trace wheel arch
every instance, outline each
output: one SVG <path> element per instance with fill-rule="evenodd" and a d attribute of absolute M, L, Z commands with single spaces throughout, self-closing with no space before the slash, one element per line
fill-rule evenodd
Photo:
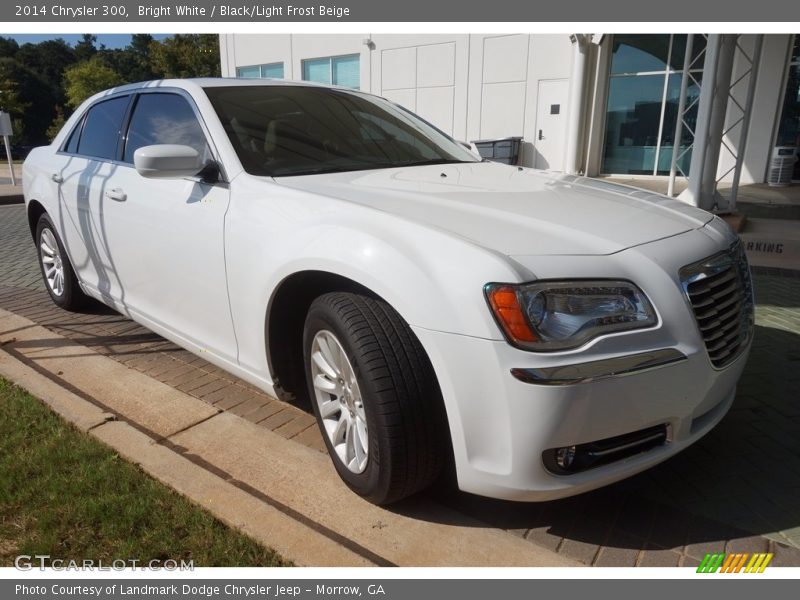
<path fill-rule="evenodd" d="M 31 199 L 28 204 L 27 209 L 27 217 L 30 230 L 32 237 L 35 238 L 37 224 L 42 214 L 48 213 L 45 208 L 37 199 Z"/>
<path fill-rule="evenodd" d="M 276 287 L 268 303 L 265 321 L 265 342 L 268 366 L 276 393 L 283 399 L 306 404 L 309 399 L 306 387 L 302 348 L 303 328 L 307 312 L 313 300 L 325 293 L 339 291 L 359 293 L 377 298 L 381 297 L 360 283 L 341 275 L 320 270 L 306 270 L 293 273 L 284 278 Z"/>
<path fill-rule="evenodd" d="M 311 400 L 308 393 L 303 352 L 303 338 L 305 319 L 312 302 L 318 297 L 329 292 L 348 292 L 366 295 L 384 302 L 390 306 L 408 323 L 405 318 L 390 301 L 363 284 L 343 275 L 322 270 L 301 270 L 286 276 L 276 287 L 268 303 L 264 326 L 265 342 L 267 363 L 272 379 L 273 390 L 280 399 L 309 408 Z M 425 345 L 412 330 L 410 334 L 416 337 L 436 379 L 438 409 L 447 421 L 442 429 L 443 443 L 446 450 L 445 471 L 454 472 L 454 455 L 449 403 L 445 401 L 439 380 L 440 374 Z M 454 415 L 456 422 L 461 419 Z"/>

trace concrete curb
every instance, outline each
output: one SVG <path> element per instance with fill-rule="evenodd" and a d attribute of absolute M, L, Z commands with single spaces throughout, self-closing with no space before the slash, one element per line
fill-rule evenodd
<path fill-rule="evenodd" d="M 487 526 L 425 499 L 403 503 L 402 512 L 378 508 L 360 499 L 340 482 L 325 455 L 194 398 L 18 316 L 0 309 L 0 375 L 23 386 L 70 422 L 99 439 L 167 485 L 191 499 L 224 522 L 239 529 L 301 566 L 576 566 L 580 565 L 512 534 Z"/>

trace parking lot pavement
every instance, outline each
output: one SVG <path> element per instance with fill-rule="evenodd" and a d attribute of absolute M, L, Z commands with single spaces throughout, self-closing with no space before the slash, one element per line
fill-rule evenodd
<path fill-rule="evenodd" d="M 569 499 L 537 504 L 520 504 L 477 498 L 443 486 L 427 494 L 430 500 L 456 509 L 471 524 L 476 519 L 490 526 L 503 528 L 571 559 L 598 566 L 695 566 L 707 552 L 774 552 L 773 566 L 800 566 L 800 404 L 797 400 L 800 383 L 800 273 L 760 268 L 754 272 L 757 298 L 755 342 L 732 411 L 712 433 L 678 456 L 645 473 L 606 488 Z M 26 317 L 51 330 L 219 408 L 230 411 L 295 442 L 323 451 L 322 441 L 310 412 L 274 399 L 104 307 L 96 306 L 78 315 L 58 310 L 50 301 L 40 281 L 35 253 L 22 206 L 0 206 L 0 307 Z M 398 504 L 393 510 L 423 520 L 432 518 L 415 502 Z"/>

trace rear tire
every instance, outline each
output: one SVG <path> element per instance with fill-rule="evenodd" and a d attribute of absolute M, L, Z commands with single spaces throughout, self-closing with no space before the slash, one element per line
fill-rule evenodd
<path fill-rule="evenodd" d="M 87 297 L 81 289 L 68 256 L 53 224 L 47 213 L 41 215 L 38 222 L 35 235 L 40 267 L 45 286 L 53 302 L 61 308 L 72 311 L 79 309 L 85 305 Z"/>
<path fill-rule="evenodd" d="M 371 502 L 381 505 L 395 502 L 427 487 L 438 477 L 448 450 L 445 418 L 441 394 L 433 369 L 421 345 L 405 321 L 385 302 L 362 294 L 334 292 L 319 297 L 312 303 L 305 322 L 304 339 L 305 366 L 312 406 L 326 446 L 339 476 L 351 489 Z"/>

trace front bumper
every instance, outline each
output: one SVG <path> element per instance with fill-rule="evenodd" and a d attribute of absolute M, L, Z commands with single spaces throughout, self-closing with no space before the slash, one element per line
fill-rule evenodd
<path fill-rule="evenodd" d="M 570 385 L 540 385 L 522 382 L 511 375 L 509 365 L 519 363 L 517 352 L 504 343 L 418 330 L 418 335 L 434 343 L 452 360 L 458 356 L 459 368 L 451 368 L 449 377 L 442 387 L 445 394 L 454 393 L 458 399 L 458 422 L 454 423 L 450 412 L 459 487 L 463 490 L 485 496 L 513 500 L 543 501 L 573 495 L 615 482 L 651 467 L 689 446 L 713 428 L 727 412 L 733 402 L 736 384 L 747 359 L 747 351 L 722 372 L 711 369 L 704 350 L 689 354 L 686 360 L 646 371 Z M 545 468 L 542 455 L 547 449 L 588 443 L 637 431 L 663 424 L 667 425 L 667 442 L 646 452 L 571 475 L 555 475 Z"/>
<path fill-rule="evenodd" d="M 607 257 L 562 257 L 561 261 L 549 260 L 551 271 L 536 273 L 541 278 L 593 276 L 624 277 L 635 282 L 646 292 L 659 313 L 659 324 L 652 329 L 608 335 L 574 351 L 536 354 L 514 348 L 502 340 L 490 340 L 414 328 L 436 369 L 448 413 L 460 489 L 485 496 L 514 500 L 541 501 L 564 497 L 601 487 L 645 470 L 683 450 L 713 428 L 727 412 L 734 400 L 736 385 L 746 363 L 749 347 L 723 369 L 714 369 L 678 278 L 680 267 L 700 257 L 711 255 L 727 242 L 698 230 Z M 576 473 L 561 475 L 546 469 L 542 454 L 550 449 L 597 442 L 665 424 L 667 440 L 656 447 Z"/>

